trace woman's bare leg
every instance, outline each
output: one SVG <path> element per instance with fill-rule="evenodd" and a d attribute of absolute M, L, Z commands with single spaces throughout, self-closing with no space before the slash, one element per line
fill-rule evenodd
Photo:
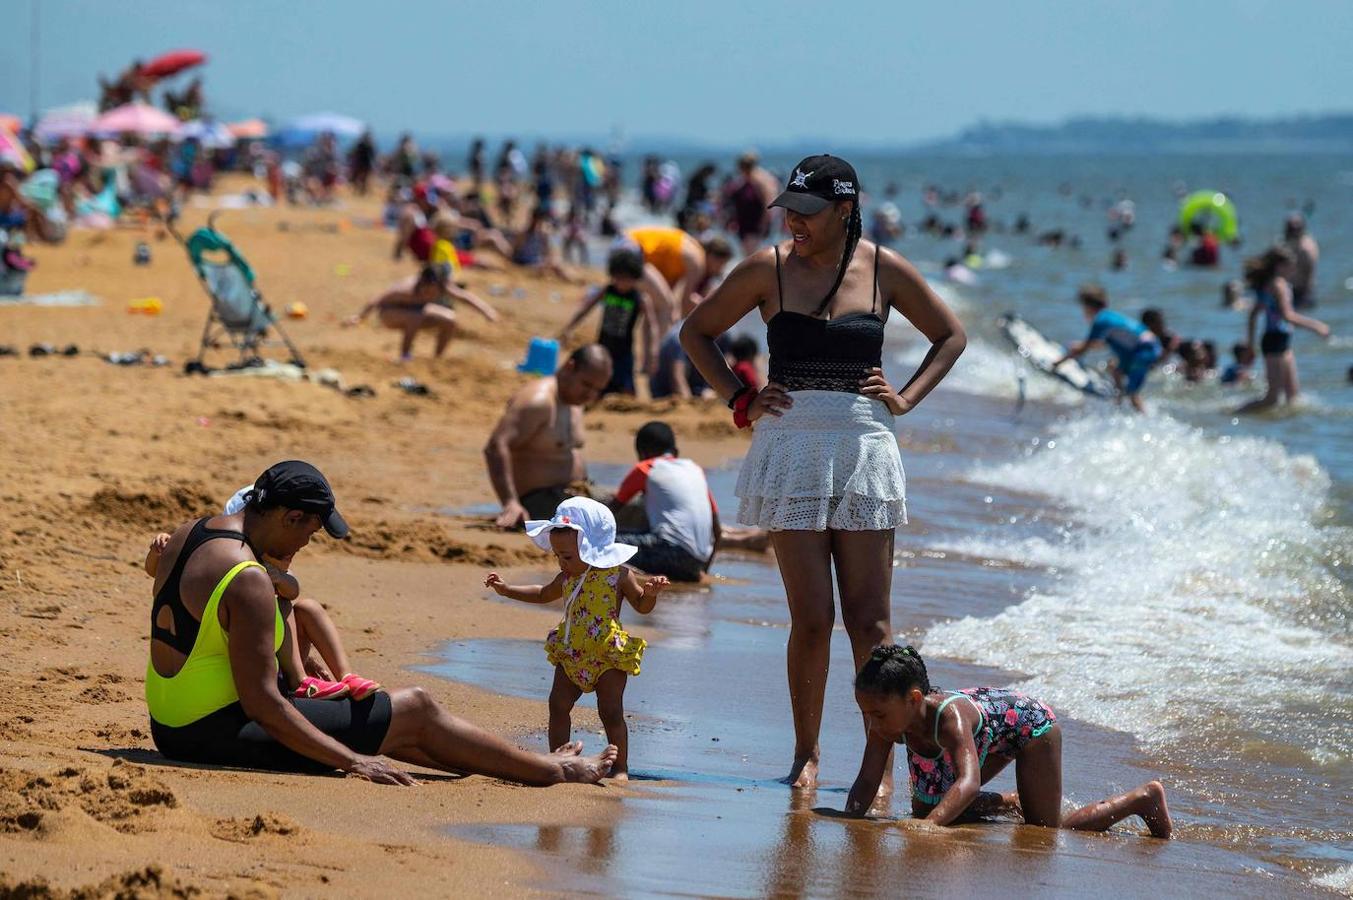
<path fill-rule="evenodd" d="M 312 598 L 300 598 L 292 605 L 302 645 L 308 643 L 314 646 L 335 678 L 340 679 L 352 672 L 337 629 L 320 603 Z"/>
<path fill-rule="evenodd" d="M 819 736 L 830 656 L 830 643 L 835 614 L 831 570 L 831 535 L 826 532 L 794 530 L 772 532 L 771 538 L 786 591 L 791 618 L 787 660 L 789 687 L 795 735 L 793 764 L 785 782 L 797 788 L 816 787 L 819 761 Z"/>
<path fill-rule="evenodd" d="M 594 783 L 607 775 L 616 757 L 616 748 L 610 745 L 600 753 L 589 757 L 578 755 L 574 746 L 553 754 L 534 753 L 521 749 L 470 723 L 449 714 L 420 687 L 391 691 L 392 713 L 391 724 L 379 752 L 395 759 L 452 772 L 486 775 L 530 785 L 548 785 L 568 781 Z"/>
<path fill-rule="evenodd" d="M 628 780 L 628 731 L 624 713 L 623 695 L 627 681 L 627 673 L 612 668 L 600 676 L 596 684 L 597 708 L 608 742 L 617 748 L 618 754 L 611 770 L 611 778 L 618 780 Z"/>
<path fill-rule="evenodd" d="M 887 642 L 891 634 L 891 599 L 892 567 L 895 531 L 830 531 L 837 584 L 839 588 L 842 617 L 850 641 L 856 672 L 862 667 L 875 647 Z M 891 753 L 878 793 L 880 799 L 890 796 L 893 789 L 893 761 Z"/>
<path fill-rule="evenodd" d="M 1277 404 L 1280 390 L 1283 381 L 1282 356 L 1266 354 L 1263 357 L 1265 366 L 1266 378 L 1266 391 L 1263 397 L 1242 405 L 1236 412 L 1242 414 L 1261 411 Z"/>
<path fill-rule="evenodd" d="M 571 711 L 583 692 L 577 687 L 567 675 L 561 666 L 556 666 L 553 683 L 548 702 L 549 717 L 548 728 L 548 742 L 551 750 L 569 743 L 571 739 Z"/>
<path fill-rule="evenodd" d="M 1282 384 L 1285 402 L 1290 405 L 1296 401 L 1300 392 L 1300 387 L 1294 353 L 1290 349 L 1280 356 L 1282 376 Z"/>

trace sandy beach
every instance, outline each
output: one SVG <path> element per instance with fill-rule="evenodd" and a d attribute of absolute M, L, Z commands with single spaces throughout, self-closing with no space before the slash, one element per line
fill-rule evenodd
<path fill-rule="evenodd" d="M 347 384 L 371 384 L 375 398 L 348 398 L 325 386 L 265 379 L 184 377 L 180 365 L 193 353 L 208 303 L 178 245 L 137 230 L 75 233 L 62 248 L 38 248 L 31 293 L 81 287 L 102 298 L 102 306 L 68 309 L 21 307 L 2 309 L 4 341 L 24 348 L 42 341 L 101 353 L 149 348 L 176 363 L 161 369 L 113 366 L 94 356 L 6 359 L 0 390 L 5 423 L 0 443 L 7 479 L 0 507 L 0 651 L 10 662 L 13 693 L 0 726 L 0 866 L 6 889 L 39 876 L 62 888 L 149 881 L 166 891 L 195 888 L 214 893 L 363 894 L 395 879 L 408 892 L 485 891 L 537 875 L 522 855 L 448 839 L 437 830 L 447 822 L 603 818 L 622 792 L 617 788 L 528 791 L 477 778 L 460 783 L 433 775 L 417 790 L 382 788 L 356 780 L 210 771 L 164 764 L 151 745 L 142 694 L 150 581 L 139 568 L 151 535 L 218 508 L 234 490 L 279 458 L 309 458 L 330 475 L 355 534 L 345 545 L 317 538 L 295 568 L 306 592 L 327 605 L 362 671 L 390 685 L 421 683 L 452 710 L 511 735 L 540 725 L 541 704 L 484 693 L 405 671 L 438 641 L 461 637 L 540 637 L 558 613 L 485 601 L 484 571 L 534 565 L 543 555 L 520 536 L 496 533 L 485 518 L 450 518 L 436 511 L 493 500 L 480 458 L 483 441 L 510 393 L 528 378 L 512 369 L 534 328 L 558 326 L 577 290 L 543 279 L 469 273 L 472 290 L 503 285 L 501 328 L 470 321 L 446 358 L 396 366 L 393 332 L 340 328 L 339 320 L 409 270 L 390 261 L 388 233 L 350 225 L 377 209 L 352 205 L 333 211 L 274 209 L 231 212 L 220 222 L 260 272 L 260 286 L 276 308 L 303 299 L 311 315 L 287 326 L 314 366 L 338 369 Z M 712 463 L 740 452 L 720 410 L 660 408 L 684 435 L 688 454 Z M 652 412 L 623 402 L 590 415 L 588 454 L 595 460 L 625 461 L 636 429 Z M 159 317 L 128 314 L 127 301 L 153 294 L 165 302 Z M 433 397 L 408 396 L 392 384 L 407 374 L 429 385 Z M 154 259 L 146 269 L 129 265 L 134 244 L 145 239 Z M 205 210 L 189 210 L 187 224 L 205 219 Z"/>

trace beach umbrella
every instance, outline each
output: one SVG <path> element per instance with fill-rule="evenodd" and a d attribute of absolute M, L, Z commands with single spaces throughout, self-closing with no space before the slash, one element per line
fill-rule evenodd
<path fill-rule="evenodd" d="M 12 131 L 0 126 L 0 163 L 5 163 L 16 165 L 24 172 L 31 172 L 34 168 L 34 161 Z"/>
<path fill-rule="evenodd" d="M 204 120 L 194 120 L 184 124 L 180 129 L 177 136 L 185 140 L 193 138 L 197 139 L 202 146 L 208 148 L 227 148 L 234 145 L 236 138 L 227 126 L 222 123 Z"/>
<path fill-rule="evenodd" d="M 155 107 L 142 103 L 131 103 L 111 110 L 99 116 L 90 126 L 89 130 L 98 133 L 116 134 L 131 133 L 144 135 L 157 134 L 177 134 L 181 128 L 181 124 L 177 118 Z"/>
<path fill-rule="evenodd" d="M 322 133 L 331 133 L 340 138 L 355 138 L 365 131 L 365 124 L 357 119 L 339 114 L 326 112 L 307 115 L 289 121 L 277 134 L 278 139 L 284 146 L 300 146 L 311 142 Z"/>
<path fill-rule="evenodd" d="M 263 120 L 255 118 L 227 124 L 227 128 L 236 139 L 261 139 L 268 136 L 269 128 Z"/>
<path fill-rule="evenodd" d="M 159 79 L 170 76 L 203 63 L 207 60 L 206 54 L 200 51 L 187 49 L 181 49 L 167 52 L 151 60 L 140 67 L 139 72 L 142 76 Z"/>
<path fill-rule="evenodd" d="M 34 128 L 33 135 L 39 142 L 51 142 L 63 138 L 79 137 L 89 132 L 93 122 L 98 116 L 97 105 L 89 100 L 67 106 L 51 109 L 45 112 Z"/>

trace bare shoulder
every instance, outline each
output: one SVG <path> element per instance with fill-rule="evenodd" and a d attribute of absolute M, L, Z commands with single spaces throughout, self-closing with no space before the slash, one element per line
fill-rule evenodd
<path fill-rule="evenodd" d="M 921 276 L 915 267 L 907 258 L 897 251 L 885 246 L 875 244 L 880 275 L 880 280 L 889 279 L 896 280 L 920 280 Z"/>
<path fill-rule="evenodd" d="M 509 413 L 515 412 L 524 413 L 547 410 L 555 405 L 557 398 L 557 383 L 554 377 L 548 377 L 535 380 L 519 389 L 513 396 L 509 404 Z"/>

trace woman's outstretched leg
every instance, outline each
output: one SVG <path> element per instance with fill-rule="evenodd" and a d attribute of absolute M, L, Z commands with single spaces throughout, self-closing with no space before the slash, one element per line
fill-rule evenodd
<path fill-rule="evenodd" d="M 608 774 L 616 756 L 616 748 L 610 745 L 597 755 L 582 757 L 576 745 L 568 746 L 555 753 L 543 754 L 524 750 L 466 721 L 449 714 L 420 687 L 399 689 L 391 693 L 392 711 L 391 724 L 379 752 L 395 759 L 421 765 L 432 765 L 444 771 L 485 775 L 530 785 L 549 785 L 564 782 L 595 783 Z"/>
<path fill-rule="evenodd" d="M 582 692 L 567 675 L 561 666 L 556 665 L 554 679 L 549 697 L 548 706 L 549 711 L 548 740 L 549 748 L 553 750 L 571 742 L 571 712 Z"/>
<path fill-rule="evenodd" d="M 1089 805 L 1066 816 L 1062 823 L 1063 828 L 1087 831 L 1104 831 L 1116 823 L 1135 815 L 1141 817 L 1154 837 L 1167 839 L 1171 836 L 1173 827 L 1163 786 L 1159 781 L 1151 781 L 1131 791 Z"/>
<path fill-rule="evenodd" d="M 772 542 L 786 591 L 791 619 L 787 659 L 788 680 L 795 734 L 793 765 L 785 782 L 796 788 L 816 788 L 819 759 L 819 738 L 830 655 L 830 643 L 835 614 L 831 570 L 831 538 L 829 532 L 795 531 L 772 531 Z"/>

